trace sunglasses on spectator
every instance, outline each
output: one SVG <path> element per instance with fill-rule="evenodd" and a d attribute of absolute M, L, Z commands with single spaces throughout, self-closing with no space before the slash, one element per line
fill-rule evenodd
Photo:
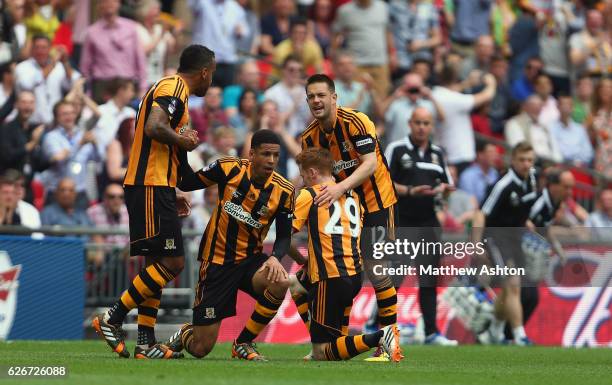
<path fill-rule="evenodd" d="M 106 198 L 111 199 L 124 199 L 124 195 L 122 194 L 105 194 Z"/>
<path fill-rule="evenodd" d="M 421 89 L 418 87 L 411 87 L 413 88 L 408 88 L 407 91 L 408 93 L 413 94 L 417 94 L 421 92 Z"/>
<path fill-rule="evenodd" d="M 302 70 L 302 68 L 300 67 L 286 67 L 287 71 L 292 72 L 301 72 Z"/>

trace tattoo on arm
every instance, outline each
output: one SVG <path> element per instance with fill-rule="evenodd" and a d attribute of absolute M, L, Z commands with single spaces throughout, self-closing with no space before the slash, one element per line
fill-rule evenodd
<path fill-rule="evenodd" d="M 144 128 L 145 133 L 151 138 L 162 143 L 170 145 L 179 145 L 181 138 L 182 137 L 171 128 L 168 116 L 164 110 L 159 107 L 152 107 L 151 111 Z"/>

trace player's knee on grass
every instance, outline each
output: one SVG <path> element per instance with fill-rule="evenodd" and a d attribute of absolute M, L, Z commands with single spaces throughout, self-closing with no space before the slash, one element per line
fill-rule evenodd
<path fill-rule="evenodd" d="M 193 337 L 186 348 L 187 351 L 196 358 L 203 358 L 211 352 L 215 345 L 217 340 L 221 323 L 220 321 L 214 324 L 205 326 L 194 326 L 193 331 Z"/>
<path fill-rule="evenodd" d="M 325 354 L 325 348 L 326 344 L 325 344 L 315 343 L 317 344 L 312 344 L 312 356 L 314 360 L 319 361 L 326 361 L 327 359 L 326 355 Z"/>
<path fill-rule="evenodd" d="M 207 341 L 201 341 L 193 340 L 189 347 L 189 353 L 197 358 L 202 358 L 209 354 L 212 350 L 215 344 L 214 342 L 211 343 Z"/>
<path fill-rule="evenodd" d="M 185 259 L 184 255 L 179 257 L 166 257 L 162 259 L 161 263 L 175 275 L 175 276 L 179 274 L 184 268 L 185 263 Z"/>

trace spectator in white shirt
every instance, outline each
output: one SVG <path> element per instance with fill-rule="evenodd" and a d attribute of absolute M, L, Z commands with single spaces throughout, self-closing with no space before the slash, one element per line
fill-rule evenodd
<path fill-rule="evenodd" d="M 129 103 L 135 98 L 135 85 L 132 80 L 118 78 L 109 83 L 108 95 L 112 95 L 111 99 L 98 107 L 99 118 L 93 129 L 99 154 L 103 162 L 106 158 L 106 148 L 115 137 L 117 133 L 119 126 L 124 120 L 135 117 L 136 113 L 133 108 L 129 107 Z"/>
<path fill-rule="evenodd" d="M 73 81 L 79 78 L 80 74 L 70 66 L 68 55 L 64 47 L 60 46 L 55 47 L 55 54 L 51 56 L 51 43 L 48 37 L 40 34 L 32 38 L 32 58 L 26 60 L 17 65 L 15 72 L 17 91 L 26 90 L 33 92 L 36 98 L 36 109 L 32 118 L 33 122 L 38 123 L 50 124 L 53 120 L 53 106 L 70 90 Z"/>
<path fill-rule="evenodd" d="M 483 78 L 485 87 L 480 93 L 469 95 L 460 93 L 462 86 L 459 80 L 456 67 L 446 64 L 440 75 L 440 86 L 433 87 L 432 96 L 436 103 L 442 107 L 444 119 L 439 125 L 435 135 L 435 143 L 444 148 L 447 153 L 449 164 L 456 166 L 459 175 L 466 168 L 476 159 L 475 138 L 470 116 L 471 110 L 492 100 L 496 91 L 496 81 L 492 74 L 486 74 Z"/>
<path fill-rule="evenodd" d="M 19 225 L 35 229 L 39 228 L 41 225 L 40 215 L 37 209 L 32 205 L 24 200 L 26 191 L 25 186 L 25 176 L 20 172 L 13 169 L 8 169 L 0 178 L 4 184 L 9 184 L 13 186 L 7 189 L 7 192 L 12 192 L 13 198 L 9 199 L 13 202 L 10 209 L 14 211 L 9 217 L 4 213 L 4 221 L 13 221 L 11 224 Z M 17 222 L 12 220 L 18 218 Z"/>
<path fill-rule="evenodd" d="M 571 162 L 577 165 L 588 165 L 593 161 L 594 151 L 585 127 L 572 119 L 573 103 L 572 97 L 568 95 L 560 95 L 558 99 L 558 106 L 560 113 L 560 118 L 550 125 L 550 130 L 558 145 L 564 161 Z"/>
<path fill-rule="evenodd" d="M 542 109 L 539 115 L 539 123 L 544 126 L 549 127 L 551 124 L 559 119 L 560 115 L 557 105 L 557 101 L 552 94 L 553 90 L 553 85 L 550 77 L 545 74 L 539 74 L 536 79 L 534 89 L 536 94 L 540 97 L 543 102 Z"/>
<path fill-rule="evenodd" d="M 238 61 L 237 45 L 242 38 L 250 34 L 246 11 L 234 0 L 188 0 L 193 16 L 193 43 L 205 45 L 215 52 L 216 66 L 214 77 L 215 84 L 223 88 L 234 83 L 235 66 Z"/>
<path fill-rule="evenodd" d="M 21 225 L 34 229 L 40 228 L 41 222 L 40 214 L 36 207 L 24 200 L 26 195 L 26 179 L 22 173 L 12 170 L 15 174 L 15 189 L 16 199 L 18 200 L 17 207 L 17 211 L 21 220 Z"/>
<path fill-rule="evenodd" d="M 505 128 L 505 138 L 509 146 L 513 147 L 520 142 L 525 141 L 529 142 L 533 147 L 535 153 L 539 160 L 550 161 L 557 163 L 562 162 L 562 157 L 558 147 L 557 143 L 547 127 L 539 123 L 539 117 L 541 113 L 543 102 L 540 96 L 536 95 L 530 95 L 522 105 L 522 113 L 514 117 L 507 122 Z"/>

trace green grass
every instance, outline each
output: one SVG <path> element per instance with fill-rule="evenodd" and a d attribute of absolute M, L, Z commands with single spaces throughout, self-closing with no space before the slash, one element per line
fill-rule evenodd
<path fill-rule="evenodd" d="M 465 346 L 454 348 L 411 346 L 404 349 L 406 358 L 400 364 L 363 362 L 362 356 L 346 362 L 304 362 L 300 359 L 310 350 L 306 345 L 260 345 L 260 351 L 269 358 L 271 362 L 255 363 L 229 359 L 229 344 L 218 344 L 211 355 L 201 360 L 190 358 L 172 361 L 141 361 L 115 358 L 101 341 L 54 342 L 17 341 L 8 343 L 0 343 L 0 366 L 5 370 L 7 365 L 64 365 L 68 367 L 69 377 L 58 379 L 9 380 L 0 378 L 0 385 L 17 384 L 139 385 L 170 384 L 222 384 L 241 385 L 298 384 L 302 385 L 355 384 L 442 384 L 497 385 L 514 384 L 563 385 L 568 384 L 599 385 L 612 383 L 612 352 L 608 349 L 572 349 L 537 347 L 529 348 Z"/>

